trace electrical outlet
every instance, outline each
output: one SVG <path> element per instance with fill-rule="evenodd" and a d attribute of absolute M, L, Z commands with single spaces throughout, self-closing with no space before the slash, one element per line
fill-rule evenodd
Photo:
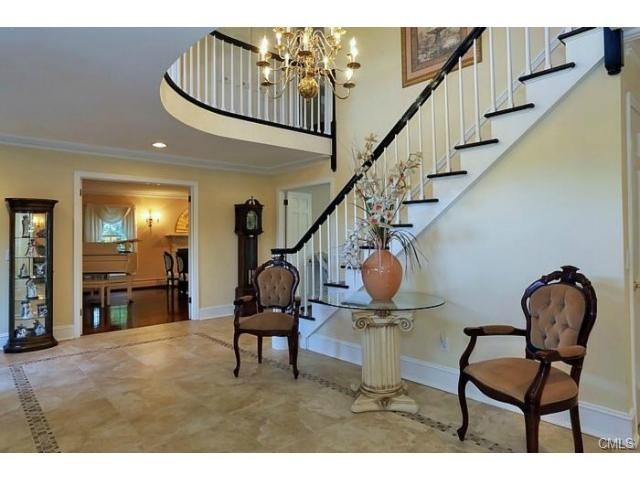
<path fill-rule="evenodd" d="M 448 352 L 449 350 L 449 341 L 447 336 L 443 333 L 441 333 L 440 336 L 440 346 L 443 351 Z"/>

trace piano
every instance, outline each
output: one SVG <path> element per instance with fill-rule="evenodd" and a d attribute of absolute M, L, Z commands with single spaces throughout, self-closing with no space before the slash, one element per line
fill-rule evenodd
<path fill-rule="evenodd" d="M 106 291 L 107 306 L 110 304 L 110 290 L 117 287 L 126 287 L 128 300 L 132 302 L 132 292 L 133 280 L 137 271 L 137 254 L 131 250 L 134 243 L 138 240 L 126 240 L 117 242 L 99 243 L 84 242 L 83 247 L 83 278 L 89 279 L 91 284 Z"/>

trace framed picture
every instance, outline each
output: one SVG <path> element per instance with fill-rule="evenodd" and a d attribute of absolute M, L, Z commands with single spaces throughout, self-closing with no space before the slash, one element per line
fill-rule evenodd
<path fill-rule="evenodd" d="M 43 318 L 47 316 L 48 314 L 48 309 L 47 304 L 38 304 L 37 307 L 37 316 L 41 318 Z"/>
<path fill-rule="evenodd" d="M 401 27 L 402 64 L 402 76 L 403 88 L 433 78 L 458 46 L 471 31 L 471 27 Z M 471 48 L 463 58 L 463 67 L 473 64 L 473 52 Z M 481 38 L 477 42 L 477 61 L 481 62 Z"/>

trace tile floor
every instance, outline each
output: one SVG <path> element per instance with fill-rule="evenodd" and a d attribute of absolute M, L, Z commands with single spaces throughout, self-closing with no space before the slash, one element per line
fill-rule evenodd
<path fill-rule="evenodd" d="M 53 349 L 17 355 L 0 355 L 0 452 L 60 451 L 65 452 L 504 452 L 525 450 L 523 417 L 470 400 L 471 424 L 466 442 L 459 442 L 454 433 L 460 419 L 456 396 L 409 382 L 410 394 L 421 406 L 419 415 L 380 413 L 351 414 L 349 408 L 354 396 L 349 386 L 359 382 L 360 370 L 358 366 L 302 350 L 299 357 L 300 377 L 295 381 L 287 364 L 287 352 L 271 350 L 265 340 L 264 364 L 259 365 L 255 356 L 255 337 L 241 337 L 243 363 L 238 380 L 231 375 L 235 362 L 231 347 L 232 323 L 229 318 L 194 322 L 180 322 L 86 336 L 63 342 Z M 540 434 L 541 451 L 568 452 L 573 450 L 571 431 L 542 422 Z M 585 450 L 599 451 L 596 439 L 585 435 Z"/>

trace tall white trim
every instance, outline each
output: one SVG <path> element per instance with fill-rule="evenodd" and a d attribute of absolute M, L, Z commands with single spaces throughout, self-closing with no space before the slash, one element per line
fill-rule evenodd
<path fill-rule="evenodd" d="M 190 207 L 189 260 L 189 294 L 191 301 L 189 308 L 189 317 L 194 320 L 199 319 L 200 313 L 199 309 L 198 234 L 198 182 L 189 180 L 178 180 L 150 177 L 92 172 L 75 170 L 74 175 L 74 194 L 73 249 L 73 335 L 78 338 L 82 332 L 82 318 L 80 314 L 82 306 L 82 201 L 81 194 L 82 180 L 99 180 L 103 181 L 149 183 L 186 186 L 190 188 L 191 201 Z"/>
<path fill-rule="evenodd" d="M 640 319 L 640 312 L 635 312 L 634 284 L 640 272 L 635 272 L 636 256 L 640 254 L 634 241 L 634 230 L 640 227 L 635 225 L 638 221 L 632 213 L 640 211 L 640 204 L 634 210 L 634 197 L 631 192 L 638 189 L 638 179 L 636 178 L 634 164 L 635 163 L 632 138 L 633 134 L 631 117 L 634 110 L 640 115 L 640 107 L 631 92 L 627 91 L 625 97 L 626 140 L 627 162 L 627 189 L 628 255 L 629 299 L 630 336 L 631 358 L 631 376 L 633 416 L 637 418 L 634 422 L 635 430 L 633 435 L 638 436 L 638 390 L 640 386 L 637 379 L 638 359 L 640 345 L 636 345 L 636 336 L 637 324 Z M 636 193 L 636 201 L 640 201 L 640 192 Z"/>

